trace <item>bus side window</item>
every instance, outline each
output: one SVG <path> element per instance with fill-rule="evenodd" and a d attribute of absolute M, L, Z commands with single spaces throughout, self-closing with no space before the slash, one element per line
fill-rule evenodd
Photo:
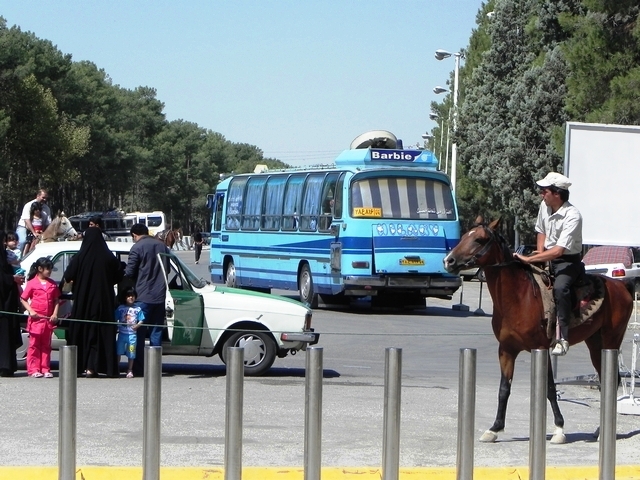
<path fill-rule="evenodd" d="M 320 202 L 322 187 L 325 175 L 323 174 L 310 174 L 306 180 L 302 201 L 302 206 L 300 218 L 300 231 L 316 231 L 318 226 L 318 222 L 320 214 Z"/>
<path fill-rule="evenodd" d="M 335 190 L 333 212 L 334 218 L 338 219 L 342 219 L 343 213 L 343 188 L 345 176 L 346 175 L 343 171 L 338 179 Z"/>
<path fill-rule="evenodd" d="M 283 207 L 282 224 L 281 229 L 290 231 L 299 229 L 299 207 L 305 176 L 301 175 L 291 175 L 288 180 L 285 191 Z"/>
<path fill-rule="evenodd" d="M 265 197 L 263 214 L 261 220 L 261 230 L 279 230 L 282 211 L 283 199 L 287 177 L 283 175 L 272 175 L 268 180 L 265 189 Z"/>
<path fill-rule="evenodd" d="M 214 219 L 213 223 L 214 225 L 213 230 L 220 232 L 222 225 L 222 215 L 224 203 L 224 199 L 225 197 L 224 193 L 220 193 L 216 195 L 215 204 Z"/>
<path fill-rule="evenodd" d="M 247 177 L 239 177 L 232 180 L 228 190 L 226 218 L 226 230 L 237 230 L 240 228 L 240 224 L 243 202 L 244 188 L 247 181 Z"/>
<path fill-rule="evenodd" d="M 338 174 L 336 173 L 327 175 L 324 183 L 321 206 L 322 206 L 321 214 L 318 227 L 320 231 L 328 231 L 332 222 L 332 219 L 335 201 L 335 195 L 337 178 Z"/>
<path fill-rule="evenodd" d="M 244 206 L 242 214 L 242 230 L 258 230 L 260 226 L 260 215 L 261 217 L 263 194 L 267 176 L 261 176 L 259 177 L 250 177 L 247 184 L 244 196 Z"/>

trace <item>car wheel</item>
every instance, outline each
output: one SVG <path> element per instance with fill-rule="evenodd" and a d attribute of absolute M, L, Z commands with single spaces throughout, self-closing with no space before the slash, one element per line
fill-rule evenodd
<path fill-rule="evenodd" d="M 19 364 L 26 362 L 27 352 L 28 347 L 29 343 L 29 335 L 27 331 L 21 328 L 22 346 L 16 350 L 16 358 Z"/>
<path fill-rule="evenodd" d="M 227 265 L 225 275 L 225 282 L 226 286 L 237 288 L 237 282 L 236 271 L 235 266 L 233 260 L 230 260 Z"/>
<path fill-rule="evenodd" d="M 305 264 L 301 267 L 298 280 L 300 301 L 312 307 L 316 309 L 318 300 L 317 295 L 315 292 L 313 278 L 308 264 Z"/>
<path fill-rule="evenodd" d="M 237 332 L 229 337 L 225 342 L 220 353 L 221 360 L 226 364 L 226 349 L 229 347 L 240 347 L 244 348 L 244 372 L 245 376 L 255 376 L 264 374 L 274 363 L 276 356 L 276 344 L 272 337 L 266 332 Z"/>

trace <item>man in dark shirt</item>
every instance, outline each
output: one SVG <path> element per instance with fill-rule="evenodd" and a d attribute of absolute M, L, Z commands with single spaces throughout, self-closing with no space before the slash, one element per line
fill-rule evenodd
<path fill-rule="evenodd" d="M 135 288 L 138 295 L 137 300 L 142 308 L 145 318 L 145 326 L 137 330 L 136 358 L 134 362 L 133 372 L 134 376 L 142 376 L 144 372 L 144 352 L 146 332 L 150 329 L 149 337 L 151 346 L 161 346 L 162 336 L 165 320 L 165 307 L 166 283 L 160 262 L 157 253 L 169 253 L 168 248 L 160 241 L 150 236 L 146 225 L 138 223 L 132 226 L 131 234 L 135 243 L 131 249 L 128 257 L 128 261 L 125 271 L 125 276 L 135 281 Z"/>

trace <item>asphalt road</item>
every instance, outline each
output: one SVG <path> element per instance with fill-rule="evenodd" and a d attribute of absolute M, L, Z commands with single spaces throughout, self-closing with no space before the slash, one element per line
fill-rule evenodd
<path fill-rule="evenodd" d="M 453 301 L 429 301 L 425 309 L 376 311 L 368 308 L 345 310 L 315 310 L 312 324 L 321 334 L 324 362 L 322 445 L 322 466 L 380 466 L 382 443 L 385 347 L 402 347 L 402 403 L 400 467 L 434 466 L 455 467 L 456 450 L 459 349 L 477 348 L 476 438 L 491 425 L 495 416 L 499 378 L 496 341 L 490 329 L 490 316 L 473 314 L 479 305 L 490 315 L 492 306 L 485 290 L 480 304 L 478 282 L 465 282 L 463 301 L 471 311 L 452 310 L 461 299 L 458 294 Z M 163 357 L 161 465 L 166 466 L 221 466 L 224 462 L 225 402 L 225 369 L 218 358 Z M 247 466 L 302 466 L 304 438 L 305 353 L 277 360 L 272 370 L 263 377 L 244 379 L 243 464 Z M 140 465 L 142 461 L 143 379 L 78 379 L 77 465 Z M 0 403 L 3 407 L 0 441 L 0 465 L 57 465 L 58 379 L 30 379 L 22 371 L 17 378 L 0 378 Z M 560 389 L 568 444 L 547 446 L 547 465 L 598 465 L 599 445 L 592 435 L 599 423 L 600 393 L 594 385 L 560 385 Z M 475 443 L 475 466 L 520 466 L 528 464 L 530 355 L 522 354 L 518 359 L 505 430 L 496 444 Z M 617 415 L 617 464 L 640 464 L 640 425 L 638 416 Z M 559 361 L 557 377 L 573 379 L 593 373 L 586 347 L 578 345 Z M 206 249 L 201 264 L 193 265 L 193 252 L 177 253 L 203 277 L 208 278 Z M 623 358 L 630 365 L 631 330 L 623 346 Z M 548 433 L 553 432 L 552 417 L 548 411 Z"/>

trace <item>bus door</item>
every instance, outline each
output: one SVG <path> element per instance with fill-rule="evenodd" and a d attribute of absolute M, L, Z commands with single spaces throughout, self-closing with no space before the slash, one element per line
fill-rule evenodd
<path fill-rule="evenodd" d="M 212 200 L 213 202 L 212 208 L 213 210 L 212 226 L 210 248 L 210 257 L 211 267 L 222 272 L 222 257 L 221 250 L 224 244 L 228 242 L 229 238 L 228 234 L 222 232 L 222 224 L 223 210 L 225 199 L 225 192 L 217 192 Z"/>
<path fill-rule="evenodd" d="M 172 347 L 187 346 L 200 346 L 202 337 L 202 330 L 204 323 L 204 304 L 202 296 L 193 290 L 190 283 L 182 270 L 175 257 L 169 254 L 158 254 L 163 272 L 166 286 L 166 319 L 168 335 Z"/>

